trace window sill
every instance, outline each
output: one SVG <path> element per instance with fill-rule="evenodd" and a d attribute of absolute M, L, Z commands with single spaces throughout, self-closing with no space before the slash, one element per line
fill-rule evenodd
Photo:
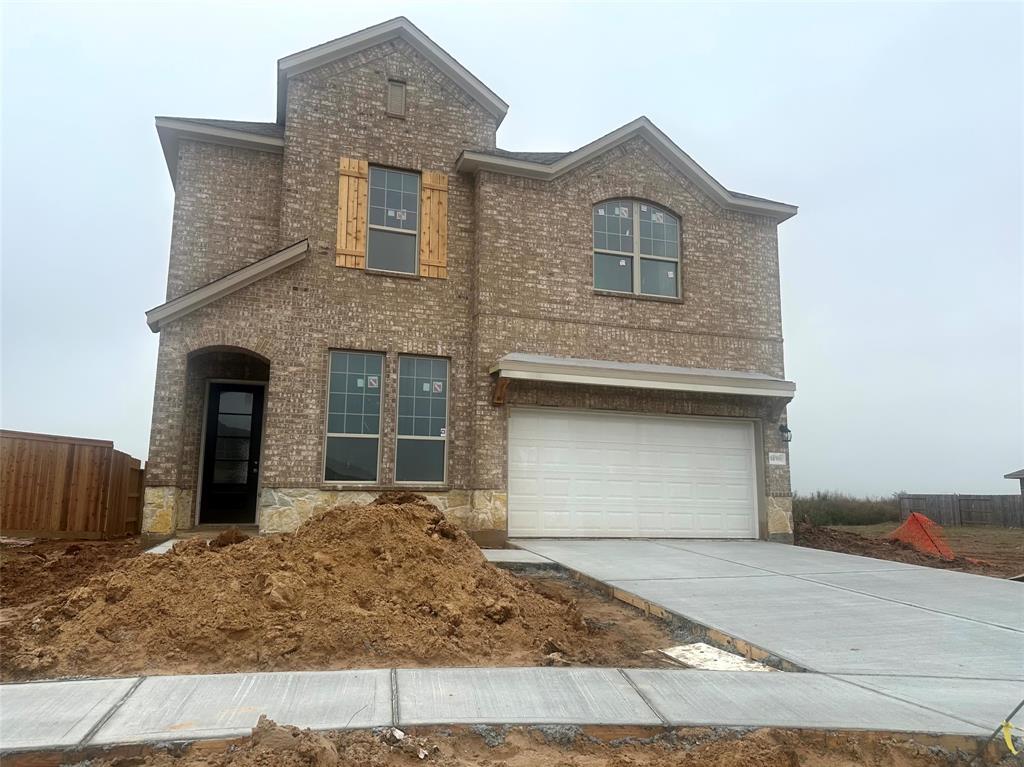
<path fill-rule="evenodd" d="M 364 270 L 365 273 L 372 275 L 418 281 L 422 279 L 420 275 L 416 273 L 408 273 L 377 269 L 367 267 Z"/>
<path fill-rule="evenodd" d="M 452 488 L 446 484 L 417 484 L 413 483 L 405 484 L 365 484 L 346 482 L 322 482 L 319 487 L 320 490 L 331 491 L 347 491 L 372 493 L 395 492 L 420 492 L 426 493 L 449 492 Z"/>
<path fill-rule="evenodd" d="M 649 301 L 676 304 L 681 304 L 684 302 L 682 298 L 678 297 L 649 295 L 602 290 L 598 289 L 593 290 L 594 295 L 608 297 Z"/>

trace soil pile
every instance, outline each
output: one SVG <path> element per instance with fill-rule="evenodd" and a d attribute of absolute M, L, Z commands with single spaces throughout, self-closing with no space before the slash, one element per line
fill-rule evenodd
<path fill-rule="evenodd" d="M 805 767 L 850 767 L 868 764 L 878 767 L 968 767 L 970 756 L 920 744 L 905 738 L 888 738 L 875 735 L 824 735 L 820 733 L 764 730 L 741 734 L 701 730 L 679 731 L 645 741 L 628 738 L 611 744 L 581 735 L 570 728 L 551 728 L 546 733 L 521 729 L 487 731 L 486 737 L 470 733 L 435 733 L 397 738 L 395 731 L 373 732 L 319 733 L 279 726 L 263 717 L 251 736 L 223 745 L 197 745 L 181 754 L 160 753 L 89 763 L 94 767 L 393 767 L 412 765 L 518 767 L 557 765 L 561 767 Z"/>
<path fill-rule="evenodd" d="M 926 566 L 1000 577 L 1001 573 L 984 561 L 954 555 L 950 558 L 927 554 L 902 541 L 888 538 L 872 538 L 845 531 L 814 525 L 808 522 L 797 522 L 794 538 L 797 545 L 813 548 Z"/>
<path fill-rule="evenodd" d="M 0 544 L 0 591 L 4 608 L 14 607 L 39 601 L 84 583 L 95 574 L 108 571 L 122 560 L 136 556 L 142 551 L 142 545 L 136 537 L 128 540 L 104 541 L 36 541 L 26 545 L 20 541 Z"/>
<path fill-rule="evenodd" d="M 215 548 L 199 538 L 179 542 L 168 554 L 135 557 L 83 585 L 45 601 L 4 628 L 0 665 L 4 678 L 14 680 L 63 676 L 186 673 L 221 671 L 321 669 L 402 665 L 524 665 L 595 662 L 601 641 L 582 618 L 575 604 L 540 594 L 527 582 L 488 564 L 476 544 L 423 499 L 403 498 L 404 503 L 340 507 L 306 522 L 296 533 L 254 538 Z"/>

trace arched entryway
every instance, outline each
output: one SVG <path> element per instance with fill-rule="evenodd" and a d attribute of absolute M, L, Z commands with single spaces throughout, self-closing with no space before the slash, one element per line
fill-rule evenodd
<path fill-rule="evenodd" d="M 247 525 L 256 523 L 266 392 L 270 369 L 269 361 L 253 352 L 235 347 L 206 347 L 189 354 L 187 381 L 188 389 L 186 423 L 191 424 L 192 434 L 185 442 L 191 447 L 193 469 L 196 483 L 195 522 L 199 524 L 222 524 Z"/>

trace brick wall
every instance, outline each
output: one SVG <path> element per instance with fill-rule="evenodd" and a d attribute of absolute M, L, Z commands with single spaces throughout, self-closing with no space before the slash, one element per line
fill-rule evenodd
<path fill-rule="evenodd" d="M 280 244 L 279 231 L 282 184 L 282 156 L 278 154 L 192 141 L 180 141 L 167 291 L 167 298 L 171 299 L 233 271 L 273 252 Z"/>

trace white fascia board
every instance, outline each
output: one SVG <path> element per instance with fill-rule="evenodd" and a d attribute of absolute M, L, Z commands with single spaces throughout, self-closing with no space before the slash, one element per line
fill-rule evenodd
<path fill-rule="evenodd" d="M 770 200 L 750 200 L 736 196 L 718 182 L 673 142 L 646 117 L 641 117 L 550 164 L 510 158 L 498 157 L 479 152 L 463 151 L 455 167 L 458 172 L 474 173 L 481 169 L 545 180 L 553 180 L 595 157 L 636 136 L 642 136 L 699 187 L 726 208 L 768 216 L 783 221 L 795 215 L 799 209 L 795 206 Z"/>
<path fill-rule="evenodd" d="M 176 170 L 178 155 L 178 142 L 182 139 L 200 141 L 282 154 L 284 145 L 283 138 L 264 136 L 213 126 L 208 126 L 171 118 L 157 117 L 155 123 L 168 170 L 172 181 L 172 185 L 176 184 Z"/>
<path fill-rule="evenodd" d="M 577 366 L 539 365 L 532 363 L 499 363 L 489 369 L 492 374 L 497 373 L 500 378 L 536 381 L 674 391 L 681 391 L 767 397 L 794 398 L 796 385 L 786 380 L 754 378 L 745 379 L 707 374 L 654 373 L 647 371 L 636 372 L 596 368 L 589 372 L 581 371 Z"/>
<path fill-rule="evenodd" d="M 319 67 L 333 60 L 352 54 L 394 38 L 403 39 L 460 86 L 489 112 L 500 124 L 508 110 L 508 105 L 481 81 L 407 19 L 403 17 L 398 17 L 338 39 L 280 59 L 278 63 L 278 101 L 277 122 L 283 125 L 286 115 L 288 78 Z"/>
<path fill-rule="evenodd" d="M 309 248 L 308 239 L 297 243 L 192 291 L 169 301 L 146 312 L 147 324 L 154 333 L 159 332 L 163 326 L 217 300 L 300 261 L 307 255 Z"/>

